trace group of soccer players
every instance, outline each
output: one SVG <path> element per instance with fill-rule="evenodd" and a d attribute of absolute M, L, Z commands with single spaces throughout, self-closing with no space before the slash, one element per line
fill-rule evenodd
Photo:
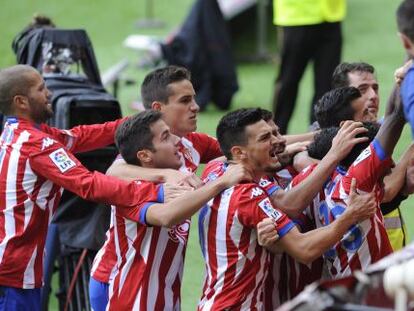
<path fill-rule="evenodd" d="M 143 80 L 141 92 L 146 111 L 131 117 L 118 127 L 115 138 L 121 156 L 109 169 L 110 174 L 129 180 L 153 174 L 153 179 L 161 178 L 185 185 L 172 188 L 170 198 L 161 198 L 159 186 L 148 192 L 140 207 L 131 211 L 114 206 L 107 241 L 96 257 L 91 277 L 90 296 L 94 310 L 119 309 L 167 310 L 180 308 L 180 288 L 191 215 L 195 213 L 206 203 L 199 213 L 199 236 L 202 253 L 206 263 L 205 278 L 199 310 L 250 309 L 274 309 L 282 302 L 293 297 L 307 284 L 323 277 L 342 277 L 367 266 L 392 252 L 379 205 L 383 201 L 391 200 L 404 187 L 411 149 L 407 152 L 382 186 L 382 180 L 392 163 L 391 155 L 405 122 L 400 103 L 394 103 L 379 129 L 375 121 L 378 110 L 378 88 L 370 65 L 358 63 L 340 65 L 352 68 L 351 74 L 363 76 L 360 88 L 340 87 L 326 94 L 321 100 L 317 112 L 322 128 L 308 147 L 308 154 L 299 154 L 298 163 L 281 164 L 304 148 L 296 142 L 311 138 L 316 134 L 281 137 L 269 111 L 258 108 L 236 110 L 225 115 L 217 125 L 217 139 L 195 132 L 198 109 L 188 70 L 171 66 L 153 71 Z M 209 162 L 202 175 L 202 183 L 193 175 L 188 176 L 178 172 L 194 172 L 199 164 Z M 324 128 L 323 115 L 330 116 L 330 122 L 345 121 L 340 125 Z M 299 173 L 294 167 L 307 167 Z M 153 184 L 140 180 L 139 185 Z M 367 74 L 372 81 L 366 84 Z M 372 122 L 363 123 L 350 120 Z"/>
<path fill-rule="evenodd" d="M 0 110 L 8 116 L 0 142 L 0 310 L 39 310 L 44 247 L 48 224 L 58 206 L 63 187 L 84 198 L 111 204 L 111 223 L 105 243 L 96 256 L 90 278 L 90 299 L 93 310 L 181 310 L 180 290 L 186 249 L 192 216 L 197 213 L 201 252 L 206 264 L 198 310 L 272 310 L 299 293 L 307 284 L 320 279 L 345 277 L 357 270 L 362 270 L 405 244 L 405 234 L 398 205 L 414 190 L 413 146 L 409 147 L 395 166 L 391 158 L 407 117 L 411 123 L 411 112 L 413 67 L 410 61 L 397 72 L 396 84 L 387 106 L 384 118 L 378 122 L 378 86 L 372 66 L 364 63 L 344 63 L 339 65 L 333 76 L 333 89 L 320 99 L 315 111 L 317 122 L 314 131 L 300 135 L 281 136 L 270 112 L 260 108 L 238 109 L 225 114 L 217 126 L 216 138 L 196 132 L 198 107 L 189 71 L 172 65 L 148 73 L 141 86 L 142 99 L 146 110 L 133 116 L 99 125 L 80 126 L 69 130 L 53 129 L 44 123 L 52 114 L 50 95 L 41 75 L 31 66 L 19 65 L 0 70 Z M 105 175 L 85 169 L 73 154 L 105 146 L 115 142 L 120 154 Z M 406 0 L 398 17 L 405 46 L 410 55 L 414 55 L 414 40 L 404 27 L 414 20 L 413 0 Z M 201 163 L 207 163 L 201 178 L 194 174 Z"/>

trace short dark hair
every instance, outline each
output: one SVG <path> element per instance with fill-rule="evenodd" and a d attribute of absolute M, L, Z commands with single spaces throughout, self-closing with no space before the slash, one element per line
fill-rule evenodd
<path fill-rule="evenodd" d="M 412 0 L 404 0 L 400 5 L 397 10 L 396 14 L 397 20 L 397 25 L 400 32 L 405 35 L 413 42 L 414 42 L 414 1 Z"/>
<path fill-rule="evenodd" d="M 137 157 L 137 152 L 144 149 L 154 150 L 153 144 L 152 142 L 153 136 L 150 126 L 161 119 L 162 114 L 158 111 L 150 110 L 142 112 L 130 117 L 121 124 L 117 129 L 115 135 L 115 143 L 124 160 L 129 164 L 137 165 L 141 165 L 141 164 Z"/>
<path fill-rule="evenodd" d="M 270 111 L 266 109 L 261 108 L 262 116 L 263 120 L 267 122 L 268 122 L 273 119 L 273 113 Z"/>
<path fill-rule="evenodd" d="M 333 139 L 336 135 L 338 133 L 339 127 L 329 127 L 323 129 L 318 133 L 314 136 L 314 139 L 312 143 L 307 147 L 308 155 L 312 158 L 319 160 L 323 160 L 321 159 L 327 154 L 330 149 L 332 145 L 332 141 Z"/>
<path fill-rule="evenodd" d="M 348 120 L 352 120 L 355 112 L 351 105 L 352 101 L 362 96 L 358 88 L 350 87 L 342 87 L 340 88 L 334 89 L 324 94 L 315 106 L 315 116 L 321 128 L 323 128 L 335 126 L 339 126 L 342 121 Z"/>
<path fill-rule="evenodd" d="M 219 122 L 216 132 L 216 136 L 218 140 L 222 153 L 230 160 L 232 159 L 231 148 L 236 145 L 247 145 L 247 139 L 245 129 L 248 125 L 251 125 L 263 120 L 262 110 L 259 108 L 243 108 L 231 112 L 226 114 Z"/>
<path fill-rule="evenodd" d="M 332 78 L 332 88 L 336 88 L 349 86 L 350 84 L 349 78 L 348 75 L 349 73 L 358 72 L 367 72 L 373 74 L 375 73 L 375 69 L 372 65 L 362 62 L 356 62 L 350 63 L 344 62 L 340 64 L 335 68 Z"/>
<path fill-rule="evenodd" d="M 14 96 L 19 95 L 27 95 L 29 91 L 29 88 L 33 85 L 33 81 L 29 75 L 34 72 L 38 73 L 36 69 L 28 65 L 16 65 L 0 70 L 0 110 L 3 114 L 7 115 L 12 113 L 12 104 Z"/>
<path fill-rule="evenodd" d="M 149 73 L 144 79 L 141 86 L 141 96 L 145 109 L 151 109 L 151 106 L 154 101 L 158 101 L 167 104 L 169 96 L 171 96 L 171 92 L 168 87 L 170 83 L 178 82 L 183 80 L 187 80 L 191 81 L 191 75 L 189 71 L 185 68 L 171 65 L 166 67 L 157 69 Z"/>
<path fill-rule="evenodd" d="M 327 154 L 332 145 L 332 141 L 338 132 L 340 127 L 330 127 L 322 129 L 319 133 L 315 135 L 314 140 L 308 147 L 308 155 L 313 158 L 320 160 Z M 368 141 L 362 143 L 356 144 L 345 158 L 340 162 L 340 166 L 348 169 L 361 153 L 374 139 L 379 129 L 379 124 L 374 122 L 363 122 L 363 126 L 368 130 L 368 132 L 357 135 L 357 137 L 369 137 Z"/>

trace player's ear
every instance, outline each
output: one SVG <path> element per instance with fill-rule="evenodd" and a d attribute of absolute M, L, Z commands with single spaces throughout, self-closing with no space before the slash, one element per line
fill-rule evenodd
<path fill-rule="evenodd" d="M 245 160 L 247 159 L 247 155 L 246 150 L 241 146 L 236 146 L 238 145 L 234 146 L 230 149 L 232 156 L 234 160 Z"/>
<path fill-rule="evenodd" d="M 147 149 L 144 149 L 137 152 L 137 158 L 140 162 L 142 164 L 147 163 L 145 164 L 150 164 L 152 161 L 152 153 L 151 151 Z"/>
<path fill-rule="evenodd" d="M 152 101 L 151 108 L 156 111 L 161 111 L 162 105 L 162 103 L 158 101 L 154 101 L 153 103 Z"/>
<path fill-rule="evenodd" d="M 12 105 L 11 110 L 12 108 L 13 112 L 20 111 L 26 111 L 29 107 L 29 102 L 27 96 L 23 95 L 15 95 L 12 100 Z"/>
<path fill-rule="evenodd" d="M 404 48 L 407 50 L 411 50 L 413 48 L 413 44 L 409 38 L 404 34 L 399 32 L 398 34 L 400 38 Z"/>

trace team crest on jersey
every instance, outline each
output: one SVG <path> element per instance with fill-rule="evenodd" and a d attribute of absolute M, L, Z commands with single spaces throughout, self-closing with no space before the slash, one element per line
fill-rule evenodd
<path fill-rule="evenodd" d="M 61 148 L 51 153 L 49 156 L 54 164 L 58 167 L 61 172 L 63 173 L 76 166 L 76 163 L 71 159 L 63 148 Z"/>
<path fill-rule="evenodd" d="M 168 233 L 170 240 L 175 241 L 173 242 L 179 243 L 186 244 L 188 238 L 190 226 L 190 220 L 185 220 L 183 223 L 176 225 L 170 229 L 169 229 Z"/>
<path fill-rule="evenodd" d="M 264 188 L 266 188 L 270 183 L 271 185 L 271 183 L 269 180 L 265 179 L 262 178 L 259 183 L 259 185 Z"/>
<path fill-rule="evenodd" d="M 42 151 L 48 147 L 54 144 L 55 142 L 54 140 L 48 137 L 44 137 L 46 138 L 43 138 L 42 145 L 41 151 L 42 149 Z"/>
<path fill-rule="evenodd" d="M 257 188 L 253 188 L 251 192 L 251 198 L 257 197 L 262 195 L 264 192 L 261 188 L 255 187 Z"/>
<path fill-rule="evenodd" d="M 282 217 L 282 214 L 275 209 L 269 199 L 270 198 L 266 198 L 263 200 L 258 204 L 260 208 L 264 211 L 265 214 L 276 221 Z"/>
<path fill-rule="evenodd" d="M 355 166 L 359 164 L 361 162 L 367 158 L 371 155 L 371 149 L 372 148 L 368 147 L 366 149 L 362 151 L 362 152 L 353 163 L 353 166 Z"/>

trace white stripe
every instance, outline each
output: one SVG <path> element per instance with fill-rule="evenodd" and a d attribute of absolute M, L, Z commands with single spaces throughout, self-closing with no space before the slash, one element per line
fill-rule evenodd
<path fill-rule="evenodd" d="M 37 256 L 37 246 L 36 246 L 28 263 L 25 270 L 23 280 L 23 288 L 33 288 L 33 287 L 35 283 L 35 275 L 34 268 L 35 260 Z"/>
<path fill-rule="evenodd" d="M 179 242 L 179 246 L 178 246 L 173 259 L 169 270 L 165 278 L 165 282 L 164 297 L 165 304 L 164 309 L 169 310 L 174 310 L 174 294 L 172 289 L 172 285 L 174 284 L 176 277 L 182 275 L 182 271 L 184 266 L 183 257 L 183 253 L 185 245 Z M 180 304 L 180 299 L 178 299 L 177 303 Z M 181 283 L 181 276 L 180 278 L 180 285 Z"/>
<path fill-rule="evenodd" d="M 39 190 L 38 194 L 36 198 L 36 203 L 42 210 L 46 210 L 46 209 L 48 206 L 48 199 L 53 186 L 53 182 L 46 180 L 41 186 Z"/>
<path fill-rule="evenodd" d="M 186 138 L 182 136 L 181 141 L 181 142 L 186 149 L 190 152 L 192 159 L 191 163 L 192 161 L 197 167 L 200 163 L 200 155 L 196 149 L 194 147 L 192 142 Z"/>
<path fill-rule="evenodd" d="M 3 211 L 4 216 L 5 232 L 5 236 L 3 240 L 0 244 L 0 263 L 2 262 L 3 256 L 8 242 L 15 234 L 15 229 L 14 208 L 17 204 L 16 195 L 16 181 L 18 165 L 18 161 L 20 157 L 20 151 L 22 144 L 28 141 L 30 133 L 26 131 L 23 131 L 18 138 L 15 144 L 12 145 L 13 149 L 10 156 L 8 169 L 6 181 L 6 205 Z"/>
<path fill-rule="evenodd" d="M 212 273 L 210 267 L 207 263 L 209 262 L 209 255 L 208 248 L 209 250 L 208 237 L 208 230 L 210 225 L 211 211 L 211 206 L 213 205 L 213 201 L 211 200 L 208 204 L 209 207 L 207 212 L 204 218 L 204 222 L 202 223 L 204 236 L 204 247 L 203 251 L 204 251 L 205 268 L 205 272 L 203 286 L 203 290 L 205 287 L 206 293 L 203 293 L 202 298 L 199 302 L 198 305 L 199 309 L 203 309 L 207 295 L 206 295 L 211 285 L 212 277 Z"/>
<path fill-rule="evenodd" d="M 135 258 L 136 252 L 135 247 L 131 247 L 130 241 L 134 241 L 136 239 L 137 235 L 137 223 L 124 219 L 125 227 L 125 231 L 124 233 L 128 241 L 128 249 L 125 255 L 126 259 L 126 263 L 125 264 L 120 272 L 119 291 L 121 291 L 125 281 L 131 268 L 133 261 L 134 256 Z"/>
<path fill-rule="evenodd" d="M 241 272 L 242 272 L 246 262 L 246 258 L 240 251 L 240 242 L 241 236 L 243 229 L 243 225 L 241 225 L 238 219 L 237 210 L 233 218 L 233 222 L 230 229 L 229 235 L 231 239 L 236 246 L 238 251 L 238 259 L 236 263 L 236 269 L 235 276 L 232 282 L 232 284 L 233 284 L 238 281 L 238 278 Z M 250 247 L 253 244 L 249 244 L 249 249 Z"/>
<path fill-rule="evenodd" d="M 133 306 L 132 311 L 139 311 L 141 298 L 142 287 L 140 287 Z"/>
<path fill-rule="evenodd" d="M 37 177 L 33 172 L 30 165 L 29 160 L 26 161 L 24 176 L 22 182 L 22 186 L 28 197 L 24 203 L 25 207 L 24 224 L 24 229 L 25 231 L 29 222 L 33 211 L 34 205 L 33 200 L 32 202 L 31 198 L 34 188 L 35 182 L 37 181 Z"/>
<path fill-rule="evenodd" d="M 150 278 L 148 286 L 147 310 L 155 310 L 155 304 L 157 296 L 159 289 L 159 270 L 161 263 L 162 259 L 164 258 L 164 254 L 165 250 L 168 240 L 168 232 L 169 228 L 160 228 L 160 232 L 158 238 L 156 242 L 156 248 L 153 261 L 151 267 Z"/>
<path fill-rule="evenodd" d="M 1 139 L 5 138 L 4 139 L 1 143 L 0 158 L 0 171 L 3 167 L 4 161 L 5 156 L 7 152 L 7 148 L 10 144 L 13 139 L 14 133 L 14 131 L 17 127 L 17 123 L 15 124 L 7 124 L 5 127 L 1 136 Z"/>
<path fill-rule="evenodd" d="M 226 225 L 229 206 L 230 200 L 234 190 L 234 187 L 225 190 L 222 194 L 220 204 L 218 208 L 217 215 L 217 225 L 215 234 L 216 240 L 216 249 L 217 271 L 217 279 L 214 288 L 215 292 L 213 297 L 206 301 L 203 309 L 210 310 L 214 301 L 215 297 L 223 289 L 224 283 L 224 275 L 227 269 L 228 264 L 227 257 L 226 232 Z"/>
<path fill-rule="evenodd" d="M 271 272 L 273 281 L 271 294 L 272 304 L 273 307 L 277 307 L 281 304 L 280 300 L 279 291 L 280 273 L 281 267 L 282 254 L 273 254 L 273 268 Z M 267 299 L 269 298 L 264 297 Z"/>
<path fill-rule="evenodd" d="M 263 282 L 265 277 L 266 277 L 266 274 L 264 270 L 265 265 L 268 258 L 268 254 L 266 250 L 264 248 L 263 250 L 260 259 L 260 269 L 256 275 L 254 288 L 250 288 L 250 290 L 249 294 L 245 299 L 240 309 L 241 311 L 246 310 L 250 310 L 254 307 L 258 310 L 262 310 L 263 308 L 263 302 L 259 299 L 261 294 L 264 292 L 264 286 Z M 252 300 L 254 296 L 256 290 L 257 290 L 256 305 L 252 306 Z M 260 288 L 261 289 L 258 289 L 259 283 L 262 282 Z"/>

